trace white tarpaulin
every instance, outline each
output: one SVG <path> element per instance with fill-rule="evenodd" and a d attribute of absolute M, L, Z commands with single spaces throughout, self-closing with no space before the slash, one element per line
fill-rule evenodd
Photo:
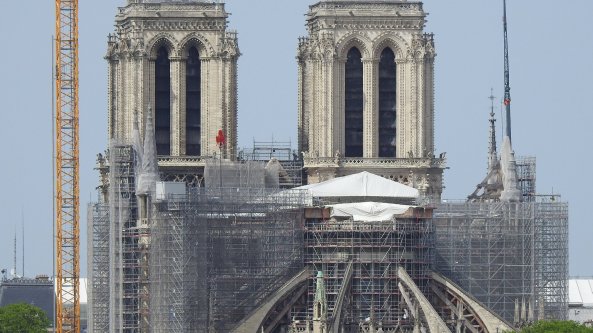
<path fill-rule="evenodd" d="M 355 174 L 332 179 L 321 183 L 308 185 L 296 188 L 299 189 L 305 189 L 310 191 L 312 197 L 384 197 L 407 198 L 413 199 L 418 198 L 419 194 L 418 190 L 391 180 L 378 176 L 368 172 L 363 172 Z"/>
<path fill-rule="evenodd" d="M 354 203 L 330 205 L 331 210 L 331 217 L 337 217 L 348 218 L 352 217 L 353 221 L 384 221 L 391 220 L 394 215 L 400 215 L 406 212 L 411 206 L 395 204 L 371 202 L 363 202 L 361 203 Z"/>

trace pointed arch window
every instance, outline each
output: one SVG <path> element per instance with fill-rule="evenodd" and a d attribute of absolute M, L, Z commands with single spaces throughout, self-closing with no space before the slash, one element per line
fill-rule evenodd
<path fill-rule="evenodd" d="M 170 150 L 171 146 L 170 141 L 171 127 L 171 107 L 170 103 L 171 91 L 170 63 L 169 54 L 167 48 L 164 46 L 158 49 L 155 64 L 155 138 L 158 155 L 170 155 Z"/>
<path fill-rule="evenodd" d="M 379 145 L 378 149 L 379 157 L 396 157 L 396 103 L 397 99 L 396 94 L 396 84 L 397 86 L 395 55 L 392 49 L 388 47 L 381 52 L 379 67 L 379 105 L 378 109 L 379 115 Z"/>
<path fill-rule="evenodd" d="M 186 65 L 186 155 L 197 156 L 201 155 L 201 69 L 200 56 L 196 47 L 191 47 L 189 50 Z"/>
<path fill-rule="evenodd" d="M 344 155 L 347 157 L 363 157 L 363 69 L 362 56 L 358 48 L 352 47 L 348 52 L 345 67 L 345 150 Z"/>

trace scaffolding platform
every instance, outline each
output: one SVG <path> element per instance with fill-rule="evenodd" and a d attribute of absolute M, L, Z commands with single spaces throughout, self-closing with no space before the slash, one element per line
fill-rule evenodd
<path fill-rule="evenodd" d="M 343 313 L 341 320 L 347 332 L 358 332 L 360 325 L 372 321 L 376 326 L 379 322 L 384 329 L 407 328 L 412 329 L 413 323 L 405 313 L 404 300 L 397 285 L 400 281 L 397 273 L 398 267 L 404 268 L 425 296 L 430 294 L 431 271 L 434 260 L 434 236 L 431 218 L 433 210 L 419 207 L 411 207 L 406 214 L 396 215 L 386 221 L 355 221 L 351 218 L 330 218 L 328 208 L 308 208 L 305 223 L 304 246 L 304 263 L 315 271 L 323 272 L 328 313 L 337 316 L 336 311 Z M 294 307 L 290 316 L 303 327 L 313 318 L 313 305 L 316 289 L 316 277 L 311 275 L 306 301 L 302 307 Z M 343 310 L 336 309 L 340 293 L 346 281 L 345 275 L 351 276 L 347 299 L 342 306 Z M 348 272 L 350 264 L 352 272 Z"/>
<path fill-rule="evenodd" d="M 303 255 L 301 222 L 306 193 L 301 191 L 280 194 L 278 190 L 250 188 L 195 188 L 188 190 L 186 195 L 169 196 L 166 200 L 154 203 L 151 221 L 151 240 L 150 263 L 151 278 L 150 301 L 152 327 L 157 331 L 178 332 L 228 332 L 244 317 L 252 311 L 269 295 L 302 269 Z"/>
<path fill-rule="evenodd" d="M 533 201 L 520 203 L 482 202 L 444 203 L 437 206 L 434 216 L 436 243 L 437 270 L 454 281 L 488 307 L 510 322 L 518 324 L 545 319 L 566 319 L 567 311 L 568 247 L 568 204 L 556 200 L 545 200 L 541 197 L 533 196 Z"/>

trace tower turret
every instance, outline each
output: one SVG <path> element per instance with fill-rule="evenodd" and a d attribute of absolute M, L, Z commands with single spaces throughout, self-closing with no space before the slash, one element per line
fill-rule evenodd
<path fill-rule="evenodd" d="M 314 300 L 313 317 L 313 333 L 327 333 L 327 301 L 325 288 L 324 281 L 324 276 L 322 271 L 319 271 L 317 275 L 316 287 L 316 291 Z"/>
<path fill-rule="evenodd" d="M 237 134 L 237 61 L 240 55 L 237 33 L 227 29 L 229 15 L 223 3 L 199 0 L 128 0 L 127 6 L 121 8 L 116 17 L 115 33 L 109 36 L 106 58 L 108 62 L 109 95 L 108 102 L 109 140 L 121 144 L 131 144 L 135 114 L 138 113 L 139 129 L 145 128 L 147 105 L 152 105 L 154 137 L 160 170 L 163 180 L 182 180 L 195 187 L 202 181 L 205 159 L 221 152 L 214 139 L 220 129 L 227 136 L 227 143 L 222 148 L 222 156 L 232 160 L 236 157 Z M 142 138 L 147 134 L 140 132 Z"/>
<path fill-rule="evenodd" d="M 304 166 L 309 184 L 364 171 L 370 172 L 404 183 L 414 184 L 428 173 L 427 196 L 439 202 L 442 191 L 442 180 L 445 164 L 444 153 L 435 158 L 434 133 L 434 62 L 436 55 L 434 35 L 424 32 L 427 15 L 420 1 L 383 0 L 379 1 L 349 0 L 351 1 L 325 0 L 312 5 L 307 16 L 308 36 L 299 39 L 297 58 L 298 68 L 298 127 L 299 151 L 303 153 Z"/>

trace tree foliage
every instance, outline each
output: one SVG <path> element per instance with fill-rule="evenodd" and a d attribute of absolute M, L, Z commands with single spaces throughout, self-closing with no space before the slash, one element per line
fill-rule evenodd
<path fill-rule="evenodd" d="M 0 307 L 0 333 L 46 333 L 51 323 L 44 311 L 39 308 L 29 304 L 23 303 L 19 303 L 17 304 L 8 305 L 4 307 Z"/>
<path fill-rule="evenodd" d="M 593 329 L 580 324 L 573 321 L 540 321 L 522 329 L 519 333 L 593 333 Z"/>

